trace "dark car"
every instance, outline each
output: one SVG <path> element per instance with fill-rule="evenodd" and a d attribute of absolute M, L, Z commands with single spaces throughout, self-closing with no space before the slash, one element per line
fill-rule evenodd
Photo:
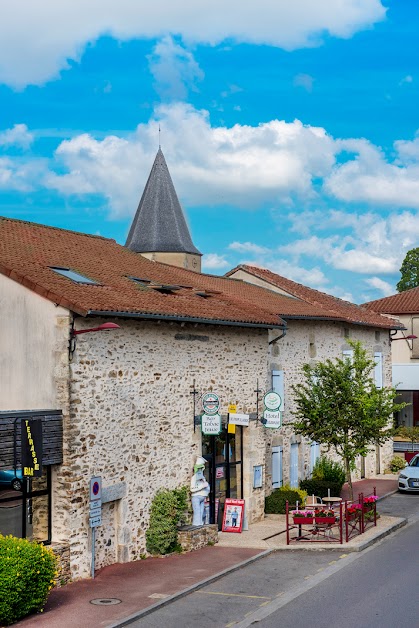
<path fill-rule="evenodd" d="M 9 489 L 11 488 L 17 491 L 22 491 L 22 470 L 16 470 L 16 473 L 13 469 L 11 470 L 0 470 L 0 489 Z"/>

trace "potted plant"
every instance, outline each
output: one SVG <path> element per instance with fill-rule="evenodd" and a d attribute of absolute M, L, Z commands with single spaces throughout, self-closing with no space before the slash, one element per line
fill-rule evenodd
<path fill-rule="evenodd" d="M 291 511 L 291 516 L 292 514 L 294 524 L 302 525 L 303 524 L 313 524 L 314 515 L 313 511 L 307 510 L 293 510 L 295 511 Z"/>
<path fill-rule="evenodd" d="M 357 519 L 360 517 L 362 509 L 362 505 L 358 503 L 357 504 L 353 504 L 353 505 L 348 507 L 346 513 L 347 518 L 349 521 Z"/>
<path fill-rule="evenodd" d="M 363 502 L 364 512 L 368 512 L 372 509 L 375 502 L 377 501 L 378 497 L 374 495 L 366 497 L 363 498 Z"/>
<path fill-rule="evenodd" d="M 327 509 L 318 509 L 315 513 L 315 522 L 319 524 L 331 524 L 335 523 L 336 519 L 336 516 L 333 510 Z"/>

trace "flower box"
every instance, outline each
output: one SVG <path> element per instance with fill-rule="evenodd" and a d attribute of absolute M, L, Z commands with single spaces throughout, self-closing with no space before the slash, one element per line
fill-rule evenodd
<path fill-rule="evenodd" d="M 322 516 L 316 516 L 315 519 L 315 523 L 320 524 L 332 524 L 336 522 L 336 517 L 332 516 L 320 517 Z"/>
<path fill-rule="evenodd" d="M 294 524 L 302 525 L 304 524 L 308 524 L 312 525 L 314 521 L 314 518 L 312 517 L 293 517 L 293 520 Z"/>

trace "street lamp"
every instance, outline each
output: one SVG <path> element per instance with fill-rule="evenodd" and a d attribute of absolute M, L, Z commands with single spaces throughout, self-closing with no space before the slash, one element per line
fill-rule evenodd
<path fill-rule="evenodd" d="M 70 361 L 72 359 L 74 352 L 76 348 L 76 337 L 81 334 L 88 333 L 103 331 L 111 330 L 120 329 L 120 326 L 116 324 L 111 322 L 107 322 L 100 325 L 98 327 L 78 330 L 74 330 L 74 319 L 73 322 L 73 326 L 70 333 L 69 354 Z"/>

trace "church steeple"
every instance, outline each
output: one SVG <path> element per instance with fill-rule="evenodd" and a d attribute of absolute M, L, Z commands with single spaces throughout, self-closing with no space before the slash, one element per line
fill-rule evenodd
<path fill-rule="evenodd" d="M 158 151 L 128 235 L 125 246 L 131 250 L 151 259 L 191 269 L 200 272 L 202 254 L 194 245 L 163 154 L 160 147 Z"/>

